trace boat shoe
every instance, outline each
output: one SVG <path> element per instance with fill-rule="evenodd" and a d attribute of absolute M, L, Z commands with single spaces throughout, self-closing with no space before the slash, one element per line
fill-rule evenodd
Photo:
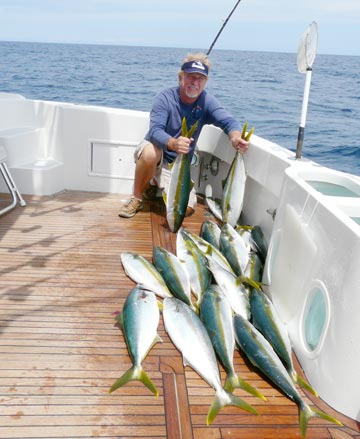
<path fill-rule="evenodd" d="M 143 204 L 142 201 L 137 198 L 133 197 L 131 197 L 120 209 L 119 216 L 121 217 L 130 218 L 134 216 L 137 212 L 143 208 Z"/>

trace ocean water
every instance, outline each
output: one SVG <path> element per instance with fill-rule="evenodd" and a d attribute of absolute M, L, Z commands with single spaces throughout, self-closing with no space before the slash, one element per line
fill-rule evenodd
<path fill-rule="evenodd" d="M 8 42 L 0 42 L 0 91 L 18 93 L 28 98 L 54 101 L 71 102 L 149 111 L 154 95 L 163 88 L 177 83 L 177 74 L 182 60 L 186 54 L 195 49 L 89 45 Z M 214 49 L 211 53 L 212 68 L 207 90 L 215 95 L 226 108 L 239 120 L 255 127 L 255 133 L 294 151 L 296 147 L 306 75 L 297 72 L 296 54 L 283 53 L 218 50 Z M 320 55 L 314 61 L 303 148 L 303 156 L 329 167 L 360 175 L 360 57 L 327 55 Z"/>

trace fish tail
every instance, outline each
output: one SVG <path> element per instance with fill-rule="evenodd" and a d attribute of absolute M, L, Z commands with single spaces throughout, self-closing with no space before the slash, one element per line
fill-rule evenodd
<path fill-rule="evenodd" d="M 154 394 L 158 397 L 158 391 L 154 384 L 146 373 L 143 368 L 135 365 L 133 365 L 130 369 L 125 372 L 109 389 L 109 393 L 111 393 L 129 382 L 135 380 L 140 381 Z"/>
<path fill-rule="evenodd" d="M 307 382 L 302 378 L 295 372 L 292 375 L 294 381 L 301 387 L 309 391 L 314 395 L 318 398 L 318 394 L 316 390 Z"/>
<path fill-rule="evenodd" d="M 210 408 L 208 413 L 206 422 L 208 426 L 212 423 L 219 412 L 223 407 L 230 405 L 235 406 L 254 414 L 258 414 L 255 408 L 250 405 L 240 398 L 222 389 L 221 391 L 216 392 L 214 400 Z"/>
<path fill-rule="evenodd" d="M 227 392 L 231 393 L 233 392 L 235 388 L 240 388 L 245 391 L 254 396 L 258 397 L 262 400 L 265 401 L 267 400 L 265 396 L 247 382 L 241 378 L 237 376 L 234 372 L 229 372 L 231 373 L 228 373 L 225 381 L 224 388 Z"/>
<path fill-rule="evenodd" d="M 239 385 L 238 386 L 238 387 L 255 396 L 259 398 L 264 401 L 267 401 L 267 398 L 260 392 L 254 387 L 244 380 L 240 378 L 238 378 Z"/>
<path fill-rule="evenodd" d="M 227 392 L 231 393 L 233 392 L 235 388 L 239 388 L 240 386 L 240 380 L 234 372 L 229 372 L 226 377 L 224 388 Z"/>
<path fill-rule="evenodd" d="M 200 306 L 202 298 L 200 296 L 199 299 L 195 302 L 196 303 L 192 305 L 194 306 L 194 310 L 198 316 L 199 314 L 200 316 Z"/>
<path fill-rule="evenodd" d="M 335 418 L 315 408 L 312 408 L 305 404 L 304 405 L 300 407 L 300 429 L 302 437 L 303 438 L 305 438 L 306 434 L 307 427 L 309 420 L 313 417 L 318 417 L 324 419 L 328 421 L 336 424 L 342 426 L 343 424 Z"/>
<path fill-rule="evenodd" d="M 233 372 L 229 372 L 226 376 L 224 387 L 224 388 L 227 392 L 231 393 L 236 389 L 239 387 L 239 379 L 235 373 Z"/>
<path fill-rule="evenodd" d="M 248 141 L 250 140 L 250 138 L 254 131 L 254 127 L 252 127 L 249 131 L 247 135 L 245 136 L 245 140 Z"/>
<path fill-rule="evenodd" d="M 246 121 L 243 126 L 242 132 L 241 134 L 241 138 L 245 139 L 247 128 L 248 124 Z"/>

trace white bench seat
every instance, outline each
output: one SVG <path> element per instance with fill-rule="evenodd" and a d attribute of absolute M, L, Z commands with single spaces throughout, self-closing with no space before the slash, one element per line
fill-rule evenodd
<path fill-rule="evenodd" d="M 0 145 L 5 148 L 7 156 L 7 165 L 11 168 L 22 164 L 31 162 L 42 153 L 41 149 L 44 142 L 44 128 L 33 126 L 18 126 L 20 127 L 15 127 L 3 129 L 0 128 Z"/>
<path fill-rule="evenodd" d="M 17 182 L 18 187 L 22 193 L 35 193 L 39 195 L 47 195 L 58 192 L 64 189 L 64 164 L 50 156 L 46 150 L 47 138 L 45 128 L 31 125 L 23 125 L 25 126 L 12 127 L 0 129 L 0 144 L 5 153 L 7 166 L 11 171 L 12 176 Z M 3 185 L 0 184 L 0 190 Z"/>

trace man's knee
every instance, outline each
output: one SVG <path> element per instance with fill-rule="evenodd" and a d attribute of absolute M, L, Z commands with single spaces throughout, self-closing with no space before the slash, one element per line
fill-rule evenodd
<path fill-rule="evenodd" d="M 150 143 L 147 143 L 143 148 L 138 158 L 138 160 L 142 160 L 150 164 L 154 164 L 156 165 L 161 159 L 162 154 L 162 150 Z"/>

